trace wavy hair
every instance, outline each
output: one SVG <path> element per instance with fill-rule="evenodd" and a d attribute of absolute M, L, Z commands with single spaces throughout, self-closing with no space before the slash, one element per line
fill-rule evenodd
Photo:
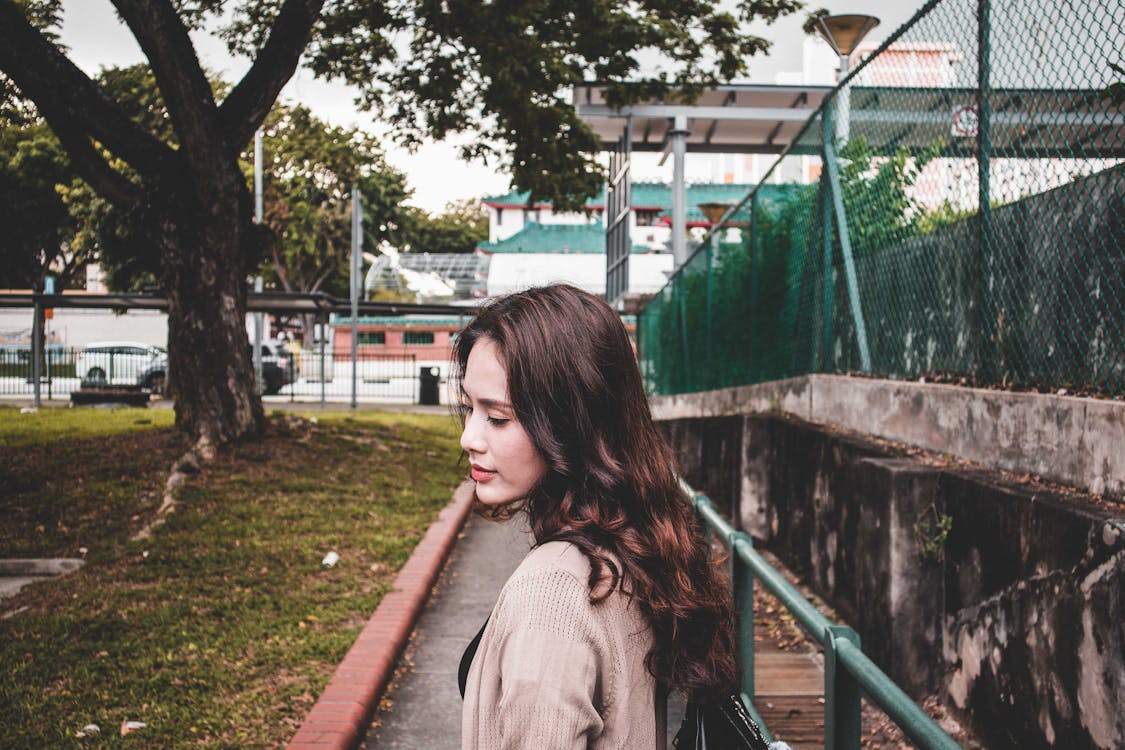
<path fill-rule="evenodd" d="M 631 343 L 619 316 L 603 300 L 569 285 L 551 285 L 504 296 L 484 306 L 456 340 L 453 354 L 455 371 L 463 378 L 470 351 L 482 337 L 494 342 L 508 378 L 508 394 L 513 410 L 549 468 L 543 480 L 515 510 L 526 511 L 536 544 L 559 540 L 571 542 L 591 560 L 591 599 L 597 603 L 617 587 L 637 602 L 653 630 L 656 643 L 646 659 L 647 670 L 664 685 L 696 701 L 710 701 L 731 693 L 738 678 L 733 642 L 733 617 L 727 593 L 714 568 L 698 522 L 679 485 L 674 469 L 672 452 L 654 424 Z M 608 572 L 613 587 L 595 585 Z"/>

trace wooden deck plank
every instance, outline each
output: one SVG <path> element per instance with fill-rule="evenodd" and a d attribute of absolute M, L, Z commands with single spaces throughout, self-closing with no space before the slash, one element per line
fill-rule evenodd
<path fill-rule="evenodd" d="M 773 737 L 788 742 L 794 750 L 818 750 L 824 746 L 824 705 L 823 701 L 824 673 L 820 662 L 811 654 L 778 651 L 767 647 L 756 650 L 754 662 L 755 706 Z"/>
<path fill-rule="evenodd" d="M 755 691 L 759 694 L 806 696 L 823 696 L 824 675 L 820 665 L 811 655 L 779 652 L 772 653 L 766 652 L 755 655 L 754 667 Z"/>
<path fill-rule="evenodd" d="M 824 748 L 824 706 L 817 697 L 781 695 L 777 696 L 761 695 L 755 700 L 755 705 L 771 734 L 777 739 L 786 741 L 796 750 L 807 748 Z"/>

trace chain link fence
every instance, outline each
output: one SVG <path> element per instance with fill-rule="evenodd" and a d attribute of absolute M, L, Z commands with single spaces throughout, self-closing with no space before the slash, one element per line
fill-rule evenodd
<path fill-rule="evenodd" d="M 1125 3 L 1094 0 L 933 0 L 876 50 L 829 97 L 758 186 L 730 212 L 642 312 L 638 325 L 642 366 L 651 393 L 664 394 L 728 387 L 817 372 L 861 372 L 879 376 L 1121 395 L 1125 389 Z"/>

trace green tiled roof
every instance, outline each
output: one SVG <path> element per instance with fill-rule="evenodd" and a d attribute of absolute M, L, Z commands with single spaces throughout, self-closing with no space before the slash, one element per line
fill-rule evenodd
<path fill-rule="evenodd" d="M 409 315 L 399 316 L 368 316 L 360 315 L 357 319 L 357 325 L 399 326 L 414 327 L 443 327 L 453 324 L 466 324 L 476 313 L 476 308 L 467 306 L 464 316 L 451 315 L 422 317 Z M 333 325 L 350 325 L 351 321 L 350 315 L 338 314 L 333 319 Z"/>
<path fill-rule="evenodd" d="M 715 202 L 735 204 L 743 199 L 753 186 L 745 184 L 707 183 L 688 183 L 686 196 L 687 222 L 701 222 L 707 220 L 699 209 L 698 204 Z M 664 215 L 670 215 L 672 201 L 670 184 L 657 182 L 637 182 L 632 184 L 632 206 L 644 208 L 659 208 Z M 505 206 L 524 206 L 530 193 L 511 191 L 503 195 L 483 198 L 484 203 Z M 762 197 L 772 197 L 773 192 L 787 189 L 787 185 L 763 185 L 759 192 Z M 605 203 L 604 187 L 602 192 L 586 203 L 587 207 L 602 207 Z M 550 206 L 546 202 L 537 205 Z"/>
<path fill-rule="evenodd" d="M 599 222 L 587 224 L 541 224 L 534 222 L 528 222 L 523 229 L 506 239 L 493 243 L 481 243 L 478 247 L 485 252 L 494 253 L 549 253 L 598 254 L 605 253 L 605 226 Z M 648 248 L 638 245 L 633 245 L 633 252 L 649 252 Z"/>

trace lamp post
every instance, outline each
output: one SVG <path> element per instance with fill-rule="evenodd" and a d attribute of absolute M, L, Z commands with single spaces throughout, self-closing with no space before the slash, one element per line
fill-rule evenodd
<path fill-rule="evenodd" d="M 254 221 L 256 225 L 261 225 L 263 218 L 263 150 L 262 131 L 260 127 L 255 133 L 254 140 L 254 202 L 255 208 Z M 262 342 L 264 322 L 263 313 L 255 312 L 254 320 L 253 364 L 257 386 L 257 391 L 260 395 L 263 390 L 262 367 Z M 261 293 L 263 289 L 263 279 L 259 272 L 255 277 L 254 284 L 254 293 Z"/>
<path fill-rule="evenodd" d="M 668 134 L 671 144 L 673 156 L 672 219 L 672 247 L 675 269 L 680 268 L 687 260 L 689 253 L 687 245 L 685 159 L 687 139 L 690 134 L 687 124 L 687 116 L 678 115 L 673 118 L 673 125 Z"/>
<path fill-rule="evenodd" d="M 815 19 L 814 28 L 838 55 L 839 61 L 838 83 L 842 82 L 847 76 L 850 69 L 850 56 L 869 32 L 879 24 L 879 19 L 873 16 L 858 14 L 848 15 L 824 15 Z M 838 115 L 836 119 L 836 139 L 845 143 L 849 137 L 849 91 L 841 88 L 838 95 Z"/>
<path fill-rule="evenodd" d="M 721 202 L 708 202 L 702 203 L 697 206 L 708 220 L 712 226 L 712 230 L 714 230 L 714 225 L 718 224 L 726 213 L 731 208 L 730 204 Z"/>

